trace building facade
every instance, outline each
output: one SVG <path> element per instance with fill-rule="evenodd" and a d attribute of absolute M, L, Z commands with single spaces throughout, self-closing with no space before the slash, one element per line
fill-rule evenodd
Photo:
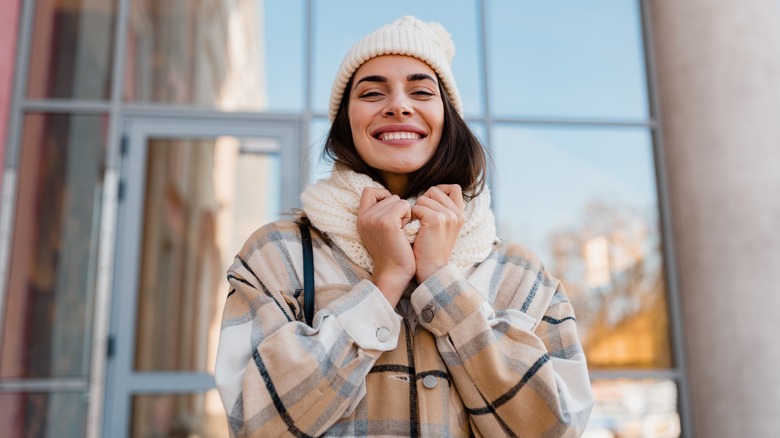
<path fill-rule="evenodd" d="M 0 365 L 0 427 L 11 436 L 228 436 L 225 416 L 214 386 L 213 370 L 222 306 L 228 290 L 224 272 L 251 231 L 297 207 L 301 188 L 326 174 L 330 164 L 320 159 L 331 82 L 345 52 L 360 36 L 404 14 L 442 23 L 451 32 L 457 48 L 453 69 L 463 98 L 465 117 L 491 153 L 490 183 L 500 236 L 529 246 L 565 285 L 575 309 L 597 402 L 585 437 L 772 436 L 780 432 L 780 376 L 771 365 L 780 355 L 776 342 L 780 243 L 773 226 L 780 221 L 780 180 L 772 169 L 780 162 L 780 130 L 773 121 L 780 113 L 780 15 L 777 1 L 748 0 L 737 7 L 727 0 L 556 2 L 489 0 L 366 2 L 354 0 L 0 0 Z"/>

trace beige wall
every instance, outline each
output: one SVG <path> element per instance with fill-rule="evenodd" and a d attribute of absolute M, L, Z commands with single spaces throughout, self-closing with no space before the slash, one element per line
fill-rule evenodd
<path fill-rule="evenodd" d="M 780 431 L 780 14 L 776 0 L 648 0 L 650 12 L 661 116 L 663 149 L 669 190 L 686 347 L 693 428 L 697 437 L 777 437 Z"/>

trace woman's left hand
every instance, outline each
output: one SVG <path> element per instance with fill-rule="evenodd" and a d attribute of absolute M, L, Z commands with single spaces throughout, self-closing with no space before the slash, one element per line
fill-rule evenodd
<path fill-rule="evenodd" d="M 464 211 L 465 206 L 460 185 L 454 184 L 452 185 L 439 185 L 432 187 L 417 199 L 416 203 L 412 208 L 412 218 L 421 220 L 421 227 L 414 242 L 413 249 L 416 262 L 416 279 L 421 283 L 448 263 L 457 238 L 463 225 L 465 216 Z"/>

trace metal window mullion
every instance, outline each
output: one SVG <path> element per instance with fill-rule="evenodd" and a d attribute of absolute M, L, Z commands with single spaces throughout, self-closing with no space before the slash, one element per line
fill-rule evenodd
<path fill-rule="evenodd" d="M 213 375 L 206 373 L 184 372 L 151 372 L 147 373 L 132 373 L 128 378 L 128 388 L 131 388 L 130 394 L 165 394 L 182 393 L 186 394 L 190 393 L 205 392 L 216 388 L 215 379 Z"/>
<path fill-rule="evenodd" d="M 477 25 L 479 32 L 479 46 L 481 53 L 482 79 L 481 83 L 482 93 L 483 117 L 477 119 L 485 125 L 484 141 L 485 147 L 490 155 L 492 151 L 492 131 L 494 126 L 490 104 L 489 67 L 488 42 L 487 31 L 488 27 L 487 8 L 485 0 L 478 0 L 477 13 L 478 20 Z M 488 173 L 487 181 L 488 185 L 493 192 L 491 203 L 495 206 L 495 201 L 498 188 L 494 183 L 495 179 L 493 171 Z"/>
<path fill-rule="evenodd" d="M 16 205 L 17 186 L 17 174 L 21 152 L 22 112 L 22 104 L 27 84 L 27 75 L 34 15 L 35 1 L 23 1 L 17 27 L 19 38 L 18 42 L 11 104 L 8 123 L 8 134 L 6 146 L 6 156 L 3 175 L 3 188 L 0 200 L 0 204 L 3 208 L 3 214 L 0 214 L 0 339 L 3 339 L 6 299 L 8 292 L 8 274 L 10 267 L 10 255 Z"/>
<path fill-rule="evenodd" d="M 52 378 L 50 379 L 28 379 L 6 380 L 0 381 L 0 393 L 17 392 L 53 392 L 76 391 L 86 391 L 88 388 L 88 381 L 85 379 L 69 378 Z"/>
<path fill-rule="evenodd" d="M 304 69 L 304 111 L 300 128 L 300 138 L 298 143 L 299 152 L 298 156 L 299 166 L 303 169 L 299 173 L 297 182 L 299 191 L 303 190 L 309 180 L 313 170 L 310 166 L 309 154 L 308 148 L 311 144 L 310 138 L 311 126 L 313 115 L 313 75 L 314 62 L 313 58 L 314 54 L 313 45 L 314 34 L 313 25 L 314 20 L 313 15 L 313 4 L 312 0 L 306 0 L 304 6 L 305 10 L 304 37 L 304 50 L 305 54 Z"/>
<path fill-rule="evenodd" d="M 93 328 L 86 435 L 89 438 L 98 438 L 101 434 L 106 383 L 106 376 L 109 330 L 111 307 L 111 290 L 114 262 L 113 256 L 116 233 L 116 225 L 120 177 L 119 170 L 121 151 L 121 94 L 124 75 L 124 53 L 128 22 L 129 0 L 118 0 L 118 4 L 113 39 L 111 94 L 108 108 L 109 114 L 109 124 L 107 143 L 106 163 L 103 184 L 98 252 L 98 262 L 93 315 Z"/>
<path fill-rule="evenodd" d="M 649 2 L 645 0 L 639 0 L 639 10 L 641 18 L 642 33 L 644 48 L 649 109 L 651 119 L 655 121 L 651 130 L 652 134 L 659 208 L 659 214 L 663 244 L 664 266 L 666 272 L 667 294 L 672 347 L 674 362 L 674 368 L 679 372 L 678 389 L 678 406 L 681 419 L 681 431 L 683 437 L 692 437 L 694 432 L 690 412 L 690 402 L 688 394 L 687 371 L 684 343 L 684 337 L 682 331 L 682 318 L 677 276 L 671 216 L 669 210 L 668 188 L 664 164 L 663 143 L 660 133 L 660 115 L 659 98 L 657 92 L 657 74 L 655 68 L 653 38 L 649 6 Z"/>
<path fill-rule="evenodd" d="M 597 127 L 625 127 L 654 128 L 658 122 L 652 119 L 630 119 L 606 118 L 598 119 L 592 118 L 542 117 L 496 117 L 489 114 L 483 116 L 469 116 L 467 115 L 463 118 L 468 122 L 479 122 L 491 127 L 499 124 L 528 125 L 580 126 L 586 127 L 590 126 Z M 320 112 L 312 112 L 311 117 L 317 119 L 328 119 L 328 114 Z M 486 145 L 489 149 L 490 145 L 486 138 Z M 487 88 L 486 84 L 483 88 Z"/>
<path fill-rule="evenodd" d="M 304 113 L 311 117 L 313 97 L 312 94 L 313 86 L 312 82 L 313 78 L 313 20 L 313 7 L 312 0 L 306 0 L 305 4 L 304 42 L 305 59 L 304 70 L 304 88 L 305 94 L 304 109 Z"/>
<path fill-rule="evenodd" d="M 17 168 L 8 166 L 2 174 L 2 190 L 0 193 L 0 339 L 3 339 L 6 297 L 9 292 L 8 284 L 9 280 L 7 274 L 10 268 L 10 254 L 13 237 L 13 228 L 15 208 L 17 177 Z"/>
<path fill-rule="evenodd" d="M 554 117 L 544 118 L 546 117 L 496 117 L 491 120 L 496 124 L 548 125 L 563 126 L 603 127 L 628 127 L 651 128 L 655 127 L 656 123 L 653 119 L 641 120 L 633 120 L 627 119 L 623 120 L 606 118 L 602 119 L 578 118 Z"/>
<path fill-rule="evenodd" d="M 121 106 L 123 117 L 141 117 L 152 116 L 160 118 L 189 119 L 207 119 L 212 120 L 217 119 L 235 121 L 245 121 L 296 122 L 301 121 L 301 115 L 296 113 L 252 112 L 242 111 L 228 112 L 216 109 L 190 107 L 175 105 L 141 104 L 136 103 L 132 104 L 128 103 Z"/>
<path fill-rule="evenodd" d="M 634 380 L 649 379 L 666 379 L 678 381 L 682 378 L 682 374 L 679 369 L 673 368 L 661 369 L 657 368 L 655 369 L 623 369 L 601 370 L 590 370 L 589 373 L 591 380 L 607 380 L 630 379 Z"/>
<path fill-rule="evenodd" d="M 108 113 L 111 108 L 111 103 L 107 101 L 73 99 L 75 100 L 59 99 L 38 99 L 34 100 L 27 100 L 21 103 L 21 107 L 22 111 L 27 112 L 68 113 Z"/>
<path fill-rule="evenodd" d="M 18 166 L 21 153 L 20 146 L 22 115 L 22 106 L 24 102 L 24 93 L 27 88 L 27 82 L 29 67 L 30 48 L 32 37 L 34 12 L 37 1 L 21 1 L 22 7 L 18 29 L 19 40 L 15 68 L 11 108 L 8 127 L 9 131 L 8 135 L 6 167 L 13 167 Z"/>

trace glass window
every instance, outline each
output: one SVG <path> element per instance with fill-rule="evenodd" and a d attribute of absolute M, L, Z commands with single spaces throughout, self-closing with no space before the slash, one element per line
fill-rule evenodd
<path fill-rule="evenodd" d="M 457 50 L 453 62 L 453 68 L 466 115 L 483 114 L 480 90 L 480 58 L 478 48 L 477 6 L 473 0 L 435 0 L 422 2 L 409 0 L 379 3 L 370 3 L 358 0 L 330 0 L 314 2 L 314 39 L 313 110 L 327 114 L 332 83 L 342 60 L 354 43 L 373 30 L 404 15 L 413 15 L 422 20 L 440 22 L 452 35 Z"/>
<path fill-rule="evenodd" d="M 267 77 L 268 110 L 277 111 L 303 111 L 305 103 L 305 88 L 304 65 L 306 53 L 304 46 L 305 29 L 303 4 L 302 0 L 264 0 L 265 46 Z"/>
<path fill-rule="evenodd" d="M 309 167 L 309 179 L 308 184 L 313 183 L 320 179 L 329 177 L 332 166 L 330 160 L 322 157 L 322 153 L 324 146 L 330 127 L 329 119 L 323 118 L 314 118 L 311 123 L 309 132 L 310 136 L 309 146 L 304 153 L 308 159 Z"/>
<path fill-rule="evenodd" d="M 466 121 L 470 129 L 474 134 L 477 138 L 488 151 L 488 155 L 490 153 L 488 147 L 486 139 L 486 128 L 484 123 L 475 121 Z"/>
<path fill-rule="evenodd" d="M 205 393 L 185 394 L 138 395 L 133 397 L 132 410 L 131 437 L 186 437 L 221 438 L 229 435 L 224 409 L 216 390 L 212 390 Z"/>
<path fill-rule="evenodd" d="M 556 117 L 642 119 L 648 116 L 640 13 L 638 1 L 610 0 L 589 3 L 573 0 L 546 2 L 523 0 L 497 0 L 488 3 L 489 80 L 491 111 L 495 117 Z"/>
<path fill-rule="evenodd" d="M 0 428 L 3 432 L 3 436 L 12 437 L 47 437 L 80 438 L 86 436 L 86 420 L 88 394 L 80 392 L 64 392 L 62 393 L 0 393 L 0 404 L 3 408 L 0 412 Z"/>
<path fill-rule="evenodd" d="M 666 298 L 650 132 L 640 128 L 571 128 L 503 126 L 495 127 L 492 138 L 494 161 L 497 170 L 494 202 L 500 236 L 523 244 L 538 254 L 547 268 L 563 282 L 575 308 L 582 341 L 591 368 L 624 367 L 670 367 L 672 363 L 669 341 Z"/>
<path fill-rule="evenodd" d="M 249 235 L 261 225 L 277 219 L 280 213 L 281 162 L 278 139 L 240 138 L 226 136 L 215 139 L 152 139 L 148 142 L 142 243 L 137 312 L 135 369 L 141 371 L 213 371 L 222 308 L 228 289 L 224 272 Z"/>
<path fill-rule="evenodd" d="M 124 91 L 124 98 L 131 102 L 158 103 L 213 107 L 229 110 L 272 110 L 277 111 L 302 110 L 304 93 L 303 70 L 303 17 L 301 1 L 269 1 L 265 2 L 225 0 L 198 2 L 186 0 L 157 1 L 151 0 L 132 0 L 127 42 Z"/>
<path fill-rule="evenodd" d="M 87 375 L 90 359 L 92 308 L 94 293 L 104 160 L 106 118 L 101 116 L 31 114 L 24 117 L 21 159 L 18 176 L 18 194 L 15 215 L 3 333 L 0 378 L 78 377 Z"/>
<path fill-rule="evenodd" d="M 36 1 L 33 33 L 30 51 L 30 67 L 27 79 L 27 97 L 35 98 L 108 99 L 110 95 L 111 77 L 111 67 L 116 6 L 116 0 L 71 1 L 67 0 Z"/>
<path fill-rule="evenodd" d="M 620 380 L 597 380 L 592 383 L 595 404 L 587 429 L 581 438 L 630 437 L 678 438 L 681 433 L 680 418 L 677 409 L 678 397 L 676 384 L 670 380 L 654 380 L 650 379 L 638 380 L 618 379 Z"/>

